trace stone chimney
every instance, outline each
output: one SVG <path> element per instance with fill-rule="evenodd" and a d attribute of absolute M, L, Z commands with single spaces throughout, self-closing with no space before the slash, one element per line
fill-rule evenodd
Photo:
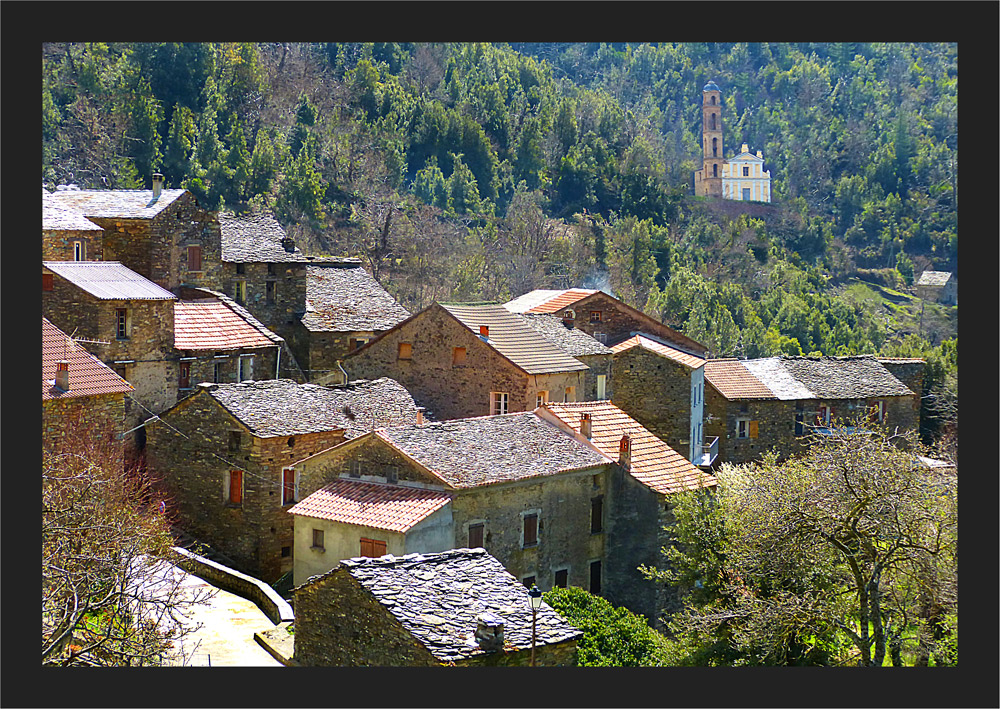
<path fill-rule="evenodd" d="M 424 423 L 424 407 L 417 407 L 416 416 L 416 424 L 419 425 Z"/>
<path fill-rule="evenodd" d="M 286 252 L 294 253 L 295 249 L 295 241 L 293 238 L 285 236 L 287 237 L 282 238 L 281 243 Z"/>
<path fill-rule="evenodd" d="M 69 362 L 66 360 L 61 360 L 56 362 L 55 386 L 64 392 L 69 392 Z"/>
<path fill-rule="evenodd" d="M 572 310 L 566 310 L 563 315 L 563 323 L 565 327 L 572 329 L 575 324 L 575 312 Z"/>
<path fill-rule="evenodd" d="M 489 325 L 480 325 L 479 330 L 480 337 L 484 339 L 488 339 L 489 335 Z"/>
<path fill-rule="evenodd" d="M 592 438 L 592 414 L 585 412 L 581 414 L 581 423 L 580 430 L 581 434 L 589 440 Z"/>
<path fill-rule="evenodd" d="M 619 445 L 619 465 L 626 470 L 630 468 L 631 446 L 631 441 L 628 434 L 624 434 L 620 440 Z"/>
<path fill-rule="evenodd" d="M 741 153 L 748 153 L 749 151 L 748 144 L 743 142 L 742 146 Z"/>
<path fill-rule="evenodd" d="M 162 191 L 164 179 L 163 175 L 159 173 L 153 173 L 152 178 L 152 184 L 153 198 L 154 200 L 158 199 Z"/>
<path fill-rule="evenodd" d="M 762 153 L 759 149 L 756 153 L 756 156 L 761 159 L 762 159 Z"/>
<path fill-rule="evenodd" d="M 485 652 L 494 652 L 502 650 L 504 646 L 504 620 L 497 615 L 487 611 L 482 613 L 477 616 L 477 628 L 475 634 L 475 638 L 480 648 Z"/>

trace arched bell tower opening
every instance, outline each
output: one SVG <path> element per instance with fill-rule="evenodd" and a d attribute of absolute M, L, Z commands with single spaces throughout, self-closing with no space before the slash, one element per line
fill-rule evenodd
<path fill-rule="evenodd" d="M 704 149 L 702 169 L 696 172 L 695 179 L 696 195 L 703 196 L 722 197 L 722 176 L 723 153 L 721 104 L 721 91 L 714 81 L 710 81 L 703 87 L 703 143 Z"/>

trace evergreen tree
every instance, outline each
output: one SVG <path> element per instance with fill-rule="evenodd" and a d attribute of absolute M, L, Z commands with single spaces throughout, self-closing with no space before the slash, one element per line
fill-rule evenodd
<path fill-rule="evenodd" d="M 167 183 L 173 186 L 181 184 L 192 172 L 192 161 L 197 133 L 192 111 L 185 106 L 178 106 L 174 110 L 170 125 L 163 164 L 163 170 Z"/>

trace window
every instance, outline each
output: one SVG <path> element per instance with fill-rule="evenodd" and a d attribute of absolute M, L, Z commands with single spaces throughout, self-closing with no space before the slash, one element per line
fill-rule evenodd
<path fill-rule="evenodd" d="M 363 346 L 369 342 L 369 338 L 365 337 L 360 337 L 356 338 L 350 338 L 348 344 L 348 352 L 353 351 L 359 349 Z"/>
<path fill-rule="evenodd" d="M 749 428 L 750 420 L 745 418 L 737 419 L 737 438 L 748 438 L 749 434 Z"/>
<path fill-rule="evenodd" d="M 187 250 L 188 260 L 188 271 L 202 271 L 202 255 L 201 246 L 189 246 Z"/>
<path fill-rule="evenodd" d="M 718 166 L 717 164 L 713 164 L 712 169 L 713 167 L 713 177 L 718 177 Z M 715 150 L 714 146 L 713 149 L 713 155 L 715 151 Z"/>
<path fill-rule="evenodd" d="M 297 492 L 298 484 L 298 473 L 292 468 L 285 468 L 282 472 L 282 505 L 288 505 L 296 502 L 298 496 Z"/>
<path fill-rule="evenodd" d="M 597 399 L 602 400 L 606 398 L 606 375 L 600 374 L 597 377 Z"/>
<path fill-rule="evenodd" d="M 349 469 L 349 476 L 356 478 L 360 478 L 361 474 L 361 461 L 357 459 L 350 460 Z"/>
<path fill-rule="evenodd" d="M 294 447 L 296 441 L 295 440 L 295 436 L 291 436 L 287 439 L 286 443 L 288 447 Z"/>
<path fill-rule="evenodd" d="M 74 241 L 73 243 L 74 261 L 86 261 L 86 242 L 82 241 Z"/>
<path fill-rule="evenodd" d="M 286 557 L 290 557 L 291 555 L 291 546 L 283 546 L 281 549 L 281 557 L 285 558 Z"/>
<path fill-rule="evenodd" d="M 397 465 L 388 465 L 385 469 L 385 473 L 386 481 L 393 484 L 398 482 L 398 471 L 399 469 Z"/>
<path fill-rule="evenodd" d="M 228 491 L 228 503 L 234 505 L 241 505 L 243 497 L 243 471 L 238 469 L 234 469 L 229 472 Z"/>
<path fill-rule="evenodd" d="M 532 575 L 532 576 L 523 577 L 522 582 L 525 587 L 529 589 L 536 584 L 536 577 Z"/>
<path fill-rule="evenodd" d="M 716 104 L 716 96 L 712 95 L 714 96 L 711 96 L 711 104 L 714 105 Z"/>
<path fill-rule="evenodd" d="M 869 409 L 869 415 L 878 422 L 884 422 L 886 418 L 886 402 L 883 400 L 877 400 L 872 402 L 871 403 Z"/>
<path fill-rule="evenodd" d="M 452 366 L 459 366 L 464 364 L 466 360 L 466 347 L 454 347 L 453 349 Z"/>
<path fill-rule="evenodd" d="M 712 138 L 712 153 L 713 157 L 717 157 L 718 147 L 718 142 L 717 138 Z M 713 164 L 713 176 L 717 176 L 717 165 Z"/>
<path fill-rule="evenodd" d="M 743 188 L 742 193 L 742 201 L 751 201 L 751 188 Z"/>
<path fill-rule="evenodd" d="M 213 382 L 218 383 L 222 381 L 222 366 L 223 366 L 221 362 L 215 362 L 213 365 Z"/>
<path fill-rule="evenodd" d="M 128 310 L 125 308 L 119 308 L 115 310 L 116 326 L 116 338 L 120 340 L 129 338 L 129 325 Z"/>
<path fill-rule="evenodd" d="M 179 388 L 185 389 L 190 387 L 190 361 L 180 361 Z"/>
<path fill-rule="evenodd" d="M 828 425 L 830 421 L 830 406 L 824 403 L 819 405 L 816 421 L 817 425 Z"/>
<path fill-rule="evenodd" d="M 229 442 L 228 446 L 230 451 L 234 451 L 239 450 L 241 443 L 241 433 L 237 431 L 229 431 Z"/>
<path fill-rule="evenodd" d="M 797 437 L 804 435 L 804 428 L 803 413 L 795 413 L 795 427 L 794 432 Z"/>
<path fill-rule="evenodd" d="M 253 366 L 254 356 L 240 356 L 239 361 L 239 381 L 253 380 Z"/>
<path fill-rule="evenodd" d="M 602 321 L 602 311 L 590 311 L 590 322 L 594 323 Z"/>
<path fill-rule="evenodd" d="M 568 569 L 561 569 L 555 571 L 554 578 L 554 587 L 562 588 L 566 588 L 568 584 Z"/>
<path fill-rule="evenodd" d="M 602 562 L 598 560 L 590 563 L 590 586 L 589 590 L 592 595 L 600 595 L 601 591 L 601 580 Z"/>
<path fill-rule="evenodd" d="M 246 273 L 246 267 L 244 263 L 237 263 L 236 266 L 236 273 L 240 275 L 242 275 Z"/>
<path fill-rule="evenodd" d="M 591 534 L 601 533 L 603 530 L 603 497 L 592 498 L 591 517 Z"/>
<path fill-rule="evenodd" d="M 484 546 L 484 523 L 477 523 L 469 526 L 469 535 L 468 548 L 480 548 Z"/>
<path fill-rule="evenodd" d="M 265 284 L 265 290 L 266 304 L 275 304 L 276 300 L 275 298 L 276 286 L 275 281 L 267 281 Z"/>
<path fill-rule="evenodd" d="M 360 542 L 361 548 L 360 556 L 364 557 L 375 558 L 380 557 L 386 554 L 387 546 L 386 542 L 384 541 L 361 538 Z"/>
<path fill-rule="evenodd" d="M 565 388 L 564 395 L 564 402 L 575 402 L 575 387 L 571 386 Z"/>
<path fill-rule="evenodd" d="M 491 406 L 490 411 L 492 415 L 504 414 L 508 413 L 509 393 L 501 392 L 491 392 Z"/>
<path fill-rule="evenodd" d="M 538 513 L 531 513 L 529 514 L 523 514 L 523 535 L 522 547 L 528 547 L 537 545 L 538 541 Z"/>
<path fill-rule="evenodd" d="M 276 267 L 274 263 L 268 263 L 267 266 L 267 275 L 272 276 L 276 275 Z"/>
<path fill-rule="evenodd" d="M 548 403 L 549 398 L 549 394 L 547 390 L 546 390 L 536 392 L 536 407 L 541 406 Z"/>
<path fill-rule="evenodd" d="M 42 291 L 53 291 L 54 287 L 53 274 L 46 274 L 42 273 Z"/>
<path fill-rule="evenodd" d="M 397 358 L 400 360 L 410 360 L 412 356 L 412 344 L 407 342 L 400 342 L 398 345 L 398 353 Z"/>
<path fill-rule="evenodd" d="M 715 130 L 716 128 L 716 122 L 717 118 L 715 113 L 711 113 L 710 116 L 710 130 Z"/>
<path fill-rule="evenodd" d="M 246 280 L 238 280 L 234 282 L 234 299 L 240 304 L 244 304 L 246 300 Z"/>
<path fill-rule="evenodd" d="M 593 336 L 596 340 L 602 344 L 607 344 L 607 333 L 597 333 L 595 332 Z"/>
<path fill-rule="evenodd" d="M 743 176 L 748 177 L 749 175 L 749 166 L 743 166 Z"/>
<path fill-rule="evenodd" d="M 313 528 L 312 533 L 312 549 L 325 550 L 324 530 Z"/>

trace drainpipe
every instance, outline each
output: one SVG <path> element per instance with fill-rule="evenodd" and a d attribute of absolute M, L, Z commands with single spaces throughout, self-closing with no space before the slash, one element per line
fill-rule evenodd
<path fill-rule="evenodd" d="M 349 382 L 349 378 L 346 370 L 342 367 L 341 360 L 336 360 L 337 367 L 338 367 L 343 377 L 343 381 L 342 384 L 346 386 Z"/>
<path fill-rule="evenodd" d="M 277 349 L 276 367 L 275 378 L 276 380 L 280 378 L 280 362 L 281 346 L 279 345 Z"/>

